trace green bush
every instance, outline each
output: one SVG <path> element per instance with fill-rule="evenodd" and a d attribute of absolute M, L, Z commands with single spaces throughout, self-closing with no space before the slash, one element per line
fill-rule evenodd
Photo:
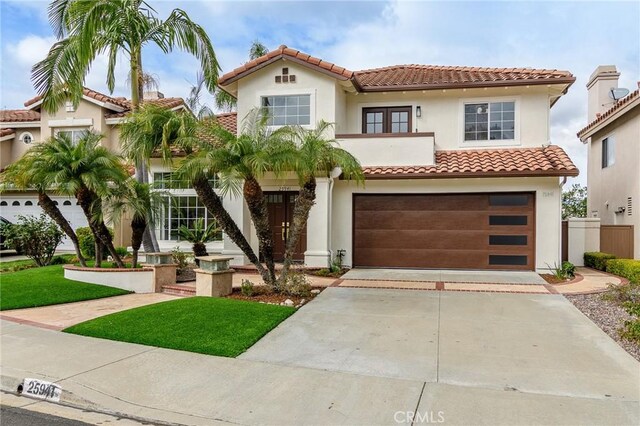
<path fill-rule="evenodd" d="M 188 265 L 188 254 L 183 251 L 178 247 L 177 247 L 172 250 L 172 259 L 174 263 L 178 265 L 177 270 L 178 275 L 183 272 L 187 269 Z"/>
<path fill-rule="evenodd" d="M 95 258 L 95 240 L 92 232 L 89 227 L 81 227 L 76 229 L 76 234 L 78 238 L 80 249 L 83 255 L 88 258 Z M 106 249 L 103 252 L 103 260 L 106 260 L 109 253 L 108 253 Z M 110 234 L 111 234 L 113 238 L 113 230 L 109 229 Z"/>
<path fill-rule="evenodd" d="M 612 259 L 607 262 L 606 267 L 606 271 L 612 274 L 620 276 L 626 278 L 631 282 L 636 284 L 640 283 L 640 260 L 626 259 Z"/>
<path fill-rule="evenodd" d="M 254 292 L 254 283 L 249 280 L 245 279 L 243 279 L 241 283 L 241 293 L 245 296 L 249 297 L 253 296 Z"/>
<path fill-rule="evenodd" d="M 122 258 L 123 258 L 129 255 L 129 253 L 126 247 L 115 247 L 115 250 L 118 255 Z"/>
<path fill-rule="evenodd" d="M 290 296 L 307 297 L 311 296 L 311 284 L 309 280 L 306 275 L 300 272 L 296 271 L 291 271 L 287 277 L 282 290 L 283 293 Z"/>
<path fill-rule="evenodd" d="M 6 233 L 5 236 L 7 244 L 14 247 L 21 247 L 27 257 L 35 262 L 39 266 L 45 266 L 50 264 L 54 256 L 56 248 L 62 240 L 64 234 L 56 224 L 46 214 L 42 214 L 38 217 L 32 216 L 18 216 L 18 222 L 5 229 Z"/>
<path fill-rule="evenodd" d="M 564 261 L 562 264 L 562 270 L 565 275 L 567 278 L 571 278 L 575 277 L 575 265 L 568 261 Z"/>
<path fill-rule="evenodd" d="M 607 292 L 603 294 L 603 298 L 621 305 L 629 309 L 628 303 L 635 304 L 640 304 L 640 284 L 610 284 Z"/>
<path fill-rule="evenodd" d="M 635 342 L 640 343 L 640 319 L 633 319 L 625 322 L 624 326 L 620 333 L 621 337 Z"/>
<path fill-rule="evenodd" d="M 606 253 L 600 252 L 586 252 L 584 255 L 584 260 L 585 266 L 604 271 L 606 270 L 606 266 L 608 261 L 616 258 L 614 255 Z"/>

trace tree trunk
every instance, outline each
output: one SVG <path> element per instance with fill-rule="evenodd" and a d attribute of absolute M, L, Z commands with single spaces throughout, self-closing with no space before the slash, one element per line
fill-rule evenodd
<path fill-rule="evenodd" d="M 48 216 L 57 224 L 73 243 L 76 255 L 82 267 L 86 267 L 86 262 L 80 250 L 79 241 L 75 232 L 54 202 L 44 191 L 38 191 L 39 205 Z"/>
<path fill-rule="evenodd" d="M 96 200 L 97 196 L 87 188 L 82 188 L 76 192 L 76 196 L 77 200 L 83 211 L 96 240 L 97 243 L 102 243 L 107 249 L 119 268 L 124 268 L 125 266 L 120 257 L 115 250 L 113 244 L 111 235 L 108 229 L 102 220 L 96 220 L 93 214 L 93 202 Z M 96 262 L 98 262 L 98 247 L 96 247 Z"/>
<path fill-rule="evenodd" d="M 143 237 L 145 229 L 147 228 L 147 224 L 145 218 L 134 217 L 131 223 L 132 233 L 131 241 L 132 247 L 132 268 L 137 268 L 138 262 L 139 249 L 142 244 Z"/>
<path fill-rule="evenodd" d="M 192 181 L 192 185 L 202 203 L 214 216 L 222 230 L 240 249 L 248 258 L 251 263 L 256 266 L 258 272 L 262 277 L 266 284 L 274 285 L 269 280 L 270 278 L 268 272 L 259 261 L 245 237 L 235 222 L 224 208 L 221 199 L 214 191 L 206 177 L 201 177 Z"/>
<path fill-rule="evenodd" d="M 194 256 L 197 257 L 208 256 L 208 253 L 206 249 L 206 245 L 201 242 L 200 242 L 193 243 L 193 247 L 192 245 Z"/>
<path fill-rule="evenodd" d="M 243 194 L 256 230 L 259 246 L 259 251 L 266 265 L 269 276 L 272 283 L 276 283 L 275 266 L 273 258 L 274 245 L 271 226 L 270 227 L 267 205 L 262 189 L 257 180 L 253 179 L 245 179 L 243 190 Z"/>
<path fill-rule="evenodd" d="M 104 256 L 103 255 L 103 246 L 100 241 L 96 238 L 95 233 L 92 227 L 90 225 L 90 228 L 94 237 L 94 249 L 95 253 L 94 258 L 94 266 L 98 268 L 101 267 L 102 261 Z"/>
<path fill-rule="evenodd" d="M 292 222 L 285 249 L 283 266 L 278 283 L 281 288 L 286 280 L 293 260 L 293 256 L 300 236 L 306 227 L 310 211 L 315 203 L 316 193 L 316 179 L 312 175 L 301 187 L 295 202 Z"/>

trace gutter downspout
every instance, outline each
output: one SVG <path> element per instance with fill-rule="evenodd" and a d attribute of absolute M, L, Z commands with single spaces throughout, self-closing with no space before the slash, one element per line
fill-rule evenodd
<path fill-rule="evenodd" d="M 562 190 L 568 179 L 568 177 L 564 176 L 562 180 L 561 180 L 559 184 L 560 194 L 560 201 L 559 205 L 561 222 L 560 220 L 560 226 L 558 230 L 558 235 L 560 235 L 560 244 L 558 248 L 558 257 L 556 258 L 560 259 L 560 266 L 562 263 L 562 209 Z M 568 245 L 569 241 L 567 241 Z"/>
<path fill-rule="evenodd" d="M 327 267 L 330 267 L 333 260 L 332 239 L 332 194 L 334 183 L 334 178 L 330 176 L 329 179 L 329 185 L 327 205 L 327 212 L 328 216 L 327 221 L 328 225 L 327 240 L 327 245 L 329 256 L 328 263 Z"/>

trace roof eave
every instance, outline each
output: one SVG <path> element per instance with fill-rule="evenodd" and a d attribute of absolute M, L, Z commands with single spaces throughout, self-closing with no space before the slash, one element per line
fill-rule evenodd
<path fill-rule="evenodd" d="M 475 178 L 513 178 L 536 177 L 575 177 L 579 175 L 579 169 L 573 170 L 555 170 L 551 171 L 527 172 L 461 172 L 439 173 L 413 173 L 391 174 L 365 174 L 365 179 L 370 180 L 415 179 L 442 179 Z"/>
<path fill-rule="evenodd" d="M 488 82 L 484 81 L 460 83 L 419 84 L 411 85 L 377 86 L 370 87 L 358 85 L 361 92 L 382 92 L 399 91 L 422 90 L 460 89 L 469 88 L 499 87 L 512 86 L 529 86 L 567 84 L 566 90 L 575 81 L 575 77 L 568 77 L 566 78 L 540 79 L 532 80 L 515 80 L 493 81 Z"/>
<path fill-rule="evenodd" d="M 577 133 L 578 138 L 584 143 L 596 133 L 600 131 L 604 128 L 609 125 L 634 108 L 640 106 L 640 96 L 630 102 L 601 121 L 595 124 L 591 128 L 589 124 L 582 130 Z"/>

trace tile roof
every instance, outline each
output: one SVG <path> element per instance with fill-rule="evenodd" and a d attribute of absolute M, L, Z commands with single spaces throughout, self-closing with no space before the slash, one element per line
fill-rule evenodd
<path fill-rule="evenodd" d="M 578 132 L 577 135 L 581 139 L 585 133 L 593 128 L 600 123 L 606 120 L 616 112 L 636 99 L 640 98 L 640 88 L 625 97 L 619 100 L 616 104 L 599 116 L 585 127 Z"/>
<path fill-rule="evenodd" d="M 521 84 L 537 84 L 574 83 L 575 77 L 569 72 L 560 70 L 521 68 L 497 68 L 423 65 L 413 64 L 409 65 L 399 65 L 358 71 L 354 72 L 354 79 L 363 91 L 376 91 L 413 88 L 417 89 L 456 88 Z"/>
<path fill-rule="evenodd" d="M 0 122 L 25 122 L 36 121 L 40 120 L 40 113 L 36 111 L 30 110 L 0 110 Z"/>
<path fill-rule="evenodd" d="M 237 134 L 237 112 L 232 112 L 230 113 L 223 113 L 215 115 L 216 120 L 220 125 L 222 127 L 233 134 Z"/>
<path fill-rule="evenodd" d="M 271 51 L 260 57 L 250 61 L 239 67 L 225 74 L 218 79 L 218 84 L 223 85 L 227 85 L 238 79 L 259 69 L 282 58 L 286 58 L 295 62 L 304 64 L 333 75 L 342 80 L 347 80 L 352 78 L 353 72 L 327 61 L 314 57 L 295 49 L 290 48 L 285 45 L 281 45 L 275 50 Z"/>
<path fill-rule="evenodd" d="M 0 129 L 0 137 L 3 137 L 11 135 L 15 133 L 15 131 L 14 129 L 6 128 L 2 128 L 4 129 Z"/>
<path fill-rule="evenodd" d="M 118 106 L 125 108 L 128 108 L 128 102 L 126 98 L 109 96 L 105 94 L 96 91 L 88 88 L 83 88 L 83 94 L 88 97 L 92 98 L 100 102 L 106 102 Z M 25 102 L 23 106 L 27 107 L 41 100 L 43 96 L 39 95 Z"/>
<path fill-rule="evenodd" d="M 145 100 L 141 103 L 146 104 L 153 104 L 161 107 L 168 108 L 174 108 L 185 104 L 184 100 L 179 97 L 172 97 L 168 98 L 164 98 Z M 131 106 L 131 102 L 125 99 L 124 104 L 125 102 L 127 110 L 125 111 L 107 114 L 104 116 L 107 118 L 116 118 L 123 117 L 130 113 Z"/>
<path fill-rule="evenodd" d="M 577 168 L 561 147 L 551 145 L 543 148 L 515 148 L 503 149 L 436 151 L 435 159 L 437 164 L 422 166 L 371 166 L 363 167 L 365 177 L 369 179 L 420 178 L 488 177 L 514 177 L 537 176 L 577 176 L 579 172 Z"/>
<path fill-rule="evenodd" d="M 551 69 L 509 68 L 496 68 L 420 65 L 399 65 L 356 71 L 351 71 L 326 61 L 311 56 L 298 50 L 283 45 L 278 48 L 223 75 L 217 82 L 222 86 L 227 85 L 277 60 L 284 58 L 309 66 L 343 80 L 351 80 L 359 91 L 381 91 L 421 89 L 453 88 L 499 86 L 519 84 L 546 84 L 561 83 L 572 84 L 576 79 L 570 72 Z"/>

